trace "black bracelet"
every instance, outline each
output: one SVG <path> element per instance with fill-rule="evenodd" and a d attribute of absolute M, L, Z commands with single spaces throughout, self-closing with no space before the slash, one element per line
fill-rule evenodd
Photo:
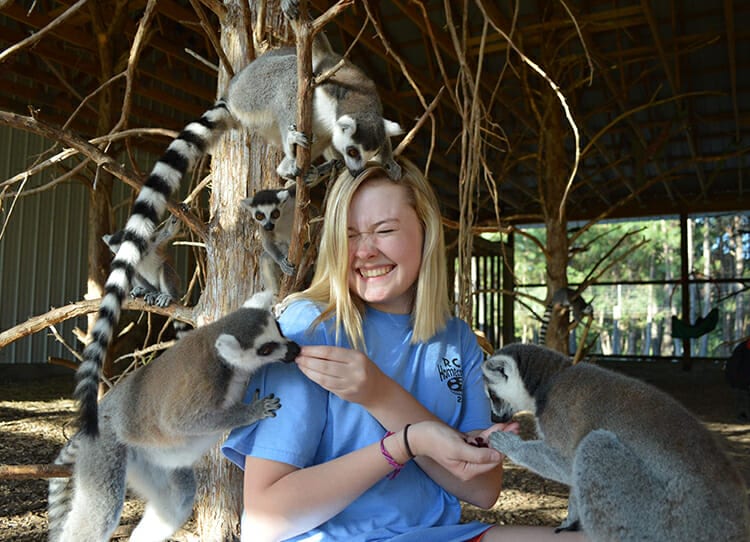
<path fill-rule="evenodd" d="M 412 451 L 409 445 L 408 438 L 408 430 L 411 424 L 406 424 L 403 431 L 403 436 L 405 448 L 409 456 L 409 460 L 415 457 L 415 455 Z"/>

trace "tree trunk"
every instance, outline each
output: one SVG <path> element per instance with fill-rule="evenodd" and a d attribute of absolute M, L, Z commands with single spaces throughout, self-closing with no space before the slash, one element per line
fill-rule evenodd
<path fill-rule="evenodd" d="M 212 152 L 212 169 L 213 177 L 206 251 L 206 285 L 196 311 L 199 323 L 212 321 L 237 308 L 254 292 L 259 289 L 258 270 L 258 257 L 260 246 L 255 235 L 255 226 L 250 216 L 240 212 L 240 201 L 263 186 L 279 186 L 279 180 L 274 171 L 279 162 L 279 152 L 242 130 L 232 130 L 219 140 Z M 221 456 L 220 447 L 216 446 L 203 460 L 199 467 L 199 488 L 194 511 L 199 538 L 203 542 L 220 542 L 239 539 L 239 521 L 242 505 L 242 472 Z M 221 22 L 221 44 L 236 73 L 255 56 L 247 39 L 249 33 L 244 20 L 241 0 L 229 0 L 224 3 L 229 12 Z M 226 88 L 229 78 L 226 70 L 221 69 L 218 82 L 219 94 Z"/>
<path fill-rule="evenodd" d="M 563 114 L 556 96 L 548 89 L 544 89 L 543 108 L 546 122 L 540 136 L 540 156 L 542 176 L 539 184 L 542 197 L 546 229 L 546 279 L 548 288 L 547 303 L 557 290 L 568 286 L 567 275 L 568 253 L 567 220 L 565 207 L 560 208 L 569 172 L 566 156 L 565 141 L 567 133 L 563 125 Z M 549 347 L 568 355 L 569 342 L 568 337 L 568 312 L 553 310 L 548 325 L 546 343 Z"/>

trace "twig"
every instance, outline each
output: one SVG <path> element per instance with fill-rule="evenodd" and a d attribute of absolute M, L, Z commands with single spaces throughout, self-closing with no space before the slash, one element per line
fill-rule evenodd
<path fill-rule="evenodd" d="M 138 28 L 131 47 L 128 61 L 126 81 L 126 86 L 122 102 L 122 109 L 120 118 L 109 133 L 115 133 L 122 127 L 127 127 L 127 120 L 130 115 L 133 88 L 135 76 L 135 72 L 145 40 L 145 37 L 156 6 L 156 0 L 148 0 L 145 10 L 138 24 Z"/>
<path fill-rule="evenodd" d="M 519 49 L 506 33 L 495 24 L 488 16 L 481 0 L 475 0 L 486 19 L 489 20 L 495 30 L 505 39 L 508 44 L 532 70 L 541 76 L 549 85 L 557 97 L 563 109 L 567 121 L 574 135 L 575 159 L 565 190 L 561 199 L 558 213 L 558 217 L 562 218 L 566 200 L 579 166 L 581 156 L 580 139 L 580 134 L 564 95 L 557 84 L 534 62 Z"/>
<path fill-rule="evenodd" d="M 2 229 L 0 231 L 0 240 L 3 238 L 15 206 L 25 185 L 28 181 L 28 176 L 23 179 L 21 186 L 17 192 L 16 192 L 6 216 Z"/>
<path fill-rule="evenodd" d="M 195 12 L 199 18 L 201 26 L 206 34 L 207 37 L 214 48 L 230 79 L 235 75 L 234 70 L 221 45 L 219 37 L 216 34 L 211 24 L 197 0 L 189 0 Z"/>
<path fill-rule="evenodd" d="M 27 465 L 0 465 L 0 480 L 24 480 L 35 479 L 66 478 L 72 476 L 72 467 L 69 465 L 45 464 L 31 464 Z"/>
<path fill-rule="evenodd" d="M 142 183 L 124 170 L 124 168 L 111 157 L 93 145 L 68 130 L 62 130 L 36 119 L 0 110 L 0 124 L 23 129 L 62 143 L 75 149 L 82 154 L 92 160 L 95 164 L 137 190 L 142 187 Z M 204 225 L 180 205 L 169 201 L 167 207 L 171 213 L 180 218 L 202 241 L 206 241 L 207 235 Z"/>
<path fill-rule="evenodd" d="M 120 73 L 113 76 L 105 82 L 100 85 L 95 90 L 85 97 L 81 103 L 76 108 L 62 127 L 62 129 L 67 129 L 69 125 L 77 115 L 80 110 L 86 105 L 89 100 L 93 98 L 97 94 L 109 85 L 118 79 L 126 75 L 125 71 Z"/>
<path fill-rule="evenodd" d="M 373 14 L 370 5 L 370 0 L 364 0 L 363 2 L 368 18 L 372 23 L 385 49 L 387 54 L 395 59 L 401 70 L 402 74 L 410 84 L 422 106 L 427 111 L 432 107 L 427 102 L 420 88 L 411 75 L 406 64 L 401 57 L 391 45 L 385 34 L 379 21 Z M 430 164 L 432 155 L 434 151 L 434 140 L 430 147 L 426 161 L 426 164 Z M 398 154 L 402 151 L 400 151 L 393 154 Z M 399 144 L 399 148 L 404 149 Z"/>
<path fill-rule="evenodd" d="M 23 180 L 25 178 L 40 173 L 45 169 L 76 155 L 79 151 L 72 148 L 67 148 L 59 153 L 0 183 L 0 187 L 11 185 Z M 123 130 L 114 134 L 106 135 L 91 139 L 89 143 L 94 144 L 105 142 L 109 143 L 117 140 L 133 136 L 150 135 L 160 135 L 174 139 L 177 135 L 176 131 L 158 128 L 142 128 L 138 129 Z M 86 165 L 89 161 L 85 160 L 73 169 L 77 171 L 82 165 Z M 47 185 L 57 184 L 58 180 L 55 180 Z M 27 195 L 35 191 L 26 191 L 25 194 Z M 65 173 L 65 176 L 69 176 L 72 172 Z"/>
<path fill-rule="evenodd" d="M 415 124 L 403 138 L 399 144 L 393 152 L 393 156 L 399 156 L 408 145 L 412 141 L 427 119 L 432 117 L 432 114 L 437 106 L 441 97 L 445 90 L 445 86 L 442 85 L 436 96 Z"/>
<path fill-rule="evenodd" d="M 187 54 L 191 56 L 206 66 L 215 71 L 218 72 L 219 68 L 217 65 L 204 58 L 197 53 L 192 50 L 188 48 L 184 48 L 184 50 Z"/>
<path fill-rule="evenodd" d="M 80 316 L 98 311 L 101 299 L 80 301 L 53 309 L 43 314 L 32 317 L 21 323 L 0 333 L 0 349 L 11 343 L 24 337 L 43 330 L 52 325 Z M 144 311 L 164 315 L 194 325 L 193 308 L 180 305 L 171 305 L 164 308 L 147 304 L 141 299 L 124 300 L 122 309 Z"/>
<path fill-rule="evenodd" d="M 43 28 L 33 34 L 27 38 L 4 50 L 0 55 L 0 64 L 2 63 L 13 54 L 39 41 L 42 37 L 61 24 L 78 10 L 86 4 L 88 0 L 80 0 L 73 5 Z"/>

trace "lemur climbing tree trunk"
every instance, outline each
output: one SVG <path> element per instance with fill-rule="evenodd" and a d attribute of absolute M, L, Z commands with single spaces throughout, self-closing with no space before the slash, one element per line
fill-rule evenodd
<path fill-rule="evenodd" d="M 256 240 L 253 219 L 240 210 L 240 200 L 264 186 L 279 186 L 279 180 L 275 170 L 281 158 L 279 152 L 256 137 L 251 137 L 245 130 L 229 130 L 216 144 L 212 153 L 212 188 L 210 200 L 210 216 L 206 246 L 206 269 L 205 286 L 196 311 L 198 321 L 211 321 L 238 307 L 260 287 L 257 270 L 260 245 Z M 222 457 L 218 445 L 200 462 L 198 492 L 194 509 L 199 539 L 203 542 L 220 542 L 239 538 L 239 515 L 241 511 L 242 472 Z M 256 57 L 250 40 L 249 15 L 245 10 L 247 3 L 241 0 L 228 0 L 223 3 L 227 10 L 221 17 L 221 46 L 233 72 L 237 72 Z M 232 75 L 222 63 L 219 74 L 217 95 L 222 95 Z"/>

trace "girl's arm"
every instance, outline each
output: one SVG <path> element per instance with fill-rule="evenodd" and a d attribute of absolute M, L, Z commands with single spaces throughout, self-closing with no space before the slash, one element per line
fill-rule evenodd
<path fill-rule="evenodd" d="M 441 421 L 401 386 L 382 372 L 368 357 L 359 351 L 331 346 L 304 346 L 296 361 L 298 366 L 307 377 L 343 399 L 360 404 L 389 431 L 400 431 L 405 425 L 425 421 Z M 423 448 L 425 455 L 417 459 L 419 466 L 437 483 L 450 493 L 462 500 L 483 508 L 490 508 L 496 501 L 502 486 L 502 468 L 500 464 L 482 476 L 471 480 L 460 479 L 430 458 L 430 450 Z M 425 443 L 440 448 L 440 442 Z"/>
<path fill-rule="evenodd" d="M 244 512 L 242 522 L 243 540 L 262 541 L 284 539 L 309 531 L 337 514 L 365 491 L 393 470 L 382 453 L 378 442 L 327 462 L 302 469 L 283 463 L 248 456 L 245 461 L 244 492 Z M 476 448 L 465 443 L 461 434 L 440 422 L 425 422 L 416 424 L 409 429 L 409 442 L 413 452 L 420 456 L 425 453 L 431 454 L 434 462 L 457 479 L 472 477 L 495 469 L 503 457 L 497 451 L 485 448 Z M 384 447 L 396 462 L 403 464 L 408 461 L 408 454 L 404 446 L 403 432 L 399 431 L 383 440 Z"/>

